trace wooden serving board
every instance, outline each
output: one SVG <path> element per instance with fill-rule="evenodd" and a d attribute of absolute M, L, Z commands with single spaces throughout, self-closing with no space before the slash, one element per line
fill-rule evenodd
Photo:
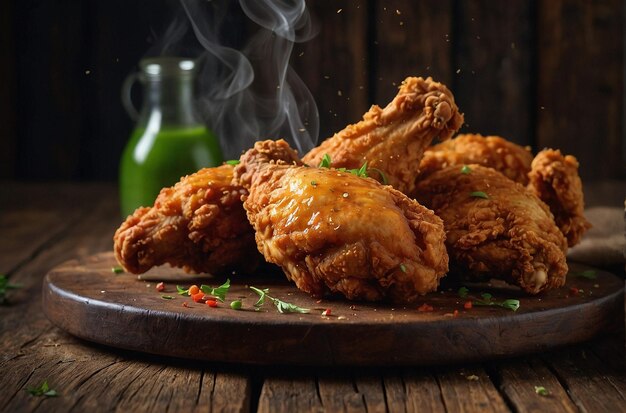
<path fill-rule="evenodd" d="M 175 285 L 206 284 L 219 286 L 225 279 L 193 280 L 180 270 L 163 267 L 152 270 L 140 279 L 136 275 L 112 273 L 112 267 L 117 265 L 111 252 L 91 256 L 86 262 L 70 261 L 48 272 L 43 287 L 43 305 L 45 313 L 52 322 L 73 335 L 110 346 L 162 355 L 222 362 L 263 364 L 334 365 L 374 365 L 435 364 L 475 361 L 541 351 L 553 347 L 586 340 L 611 327 L 623 311 L 624 281 L 615 275 L 597 270 L 595 280 L 569 275 L 566 287 L 535 297 L 527 297 L 516 289 L 502 285 L 468 285 L 472 297 L 480 297 L 480 293 L 489 292 L 498 300 L 513 298 L 521 300 L 517 312 L 493 306 L 464 309 L 464 303 L 471 298 L 459 298 L 456 285 L 425 296 L 414 305 L 404 307 L 380 303 L 372 304 L 335 299 L 317 300 L 299 291 L 280 276 L 263 278 L 233 275 L 227 300 L 215 309 L 177 294 Z M 270 302 L 259 311 L 253 309 L 258 296 L 249 287 L 270 288 L 270 295 L 312 310 L 309 314 L 280 314 Z M 244 301 L 242 310 L 232 310 L 229 303 L 237 299 Z M 570 274 L 590 269 L 582 265 L 570 264 Z M 165 291 L 156 292 L 157 280 L 165 280 Z M 424 302 L 433 307 L 432 311 L 419 311 Z M 327 308 L 331 309 L 331 316 L 320 315 Z M 162 295 L 174 296 L 171 300 L 163 299 Z"/>

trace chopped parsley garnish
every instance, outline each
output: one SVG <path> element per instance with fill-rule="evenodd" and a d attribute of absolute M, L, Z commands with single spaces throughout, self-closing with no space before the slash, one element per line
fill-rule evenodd
<path fill-rule="evenodd" d="M 311 181 L 311 185 L 314 187 L 318 186 L 317 185 L 317 182 L 315 181 Z"/>
<path fill-rule="evenodd" d="M 481 299 L 473 299 L 475 300 L 468 303 L 478 306 L 496 306 L 500 307 L 514 311 L 518 310 L 520 306 L 520 301 L 516 299 L 508 299 L 501 301 L 495 301 L 491 293 L 481 293 Z M 461 287 L 458 291 L 458 295 L 462 298 L 467 298 L 469 295 L 469 290 L 465 287 Z M 471 304 L 467 309 L 471 308 Z"/>
<path fill-rule="evenodd" d="M 485 192 L 479 191 L 475 191 L 470 193 L 470 196 L 478 198 L 489 199 L 487 194 Z"/>
<path fill-rule="evenodd" d="M 239 164 L 240 162 L 240 160 L 227 160 L 229 161 L 225 161 L 225 165 L 226 164 L 234 166 Z"/>
<path fill-rule="evenodd" d="M 406 267 L 402 262 L 399 266 L 400 270 L 404 273 L 406 273 L 407 272 Z"/>
<path fill-rule="evenodd" d="M 26 390 L 30 395 L 38 397 L 42 396 L 51 397 L 57 397 L 58 395 L 57 391 L 53 389 L 50 389 L 47 380 L 44 380 L 42 384 L 39 386 L 34 388 L 28 387 Z"/>
<path fill-rule="evenodd" d="M 254 307 L 259 308 L 264 304 L 266 299 L 270 300 L 276 307 L 279 313 L 309 313 L 310 309 L 303 308 L 293 304 L 282 301 L 269 295 L 269 288 L 263 289 L 264 290 L 251 286 L 250 287 L 253 291 L 259 295 L 259 299 L 257 301 L 254 305 Z"/>
<path fill-rule="evenodd" d="M 327 154 L 325 154 L 322 159 L 318 167 L 321 168 L 330 168 L 331 164 L 331 159 L 329 155 Z"/>
<path fill-rule="evenodd" d="M 546 397 L 544 396 L 548 396 L 550 394 L 548 390 L 545 387 L 541 386 L 534 386 L 535 392 L 537 394 Z"/>
<path fill-rule="evenodd" d="M 10 284 L 8 278 L 4 275 L 0 275 L 0 304 L 4 304 L 7 300 L 7 290 L 21 288 L 21 285 L 15 284 Z"/>
<path fill-rule="evenodd" d="M 222 302 L 225 300 L 225 297 L 230 287 L 230 281 L 228 278 L 225 283 L 218 287 L 213 288 L 207 285 L 200 285 L 200 289 L 203 293 L 211 296 Z"/>
<path fill-rule="evenodd" d="M 116 266 L 111 268 L 111 272 L 115 274 L 120 274 L 124 272 L 123 268 L 120 266 Z"/>
<path fill-rule="evenodd" d="M 569 275 L 571 276 L 578 277 L 582 277 L 588 279 L 592 279 L 592 280 L 597 278 L 597 272 L 594 270 L 584 270 L 586 271 L 570 273 Z"/>
<path fill-rule="evenodd" d="M 463 165 L 460 171 L 461 171 L 462 174 L 466 174 L 466 175 L 471 173 L 472 171 L 472 169 L 468 166 L 467 165 Z"/>

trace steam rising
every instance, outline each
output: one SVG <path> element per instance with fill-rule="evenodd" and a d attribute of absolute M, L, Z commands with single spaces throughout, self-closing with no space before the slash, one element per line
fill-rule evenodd
<path fill-rule="evenodd" d="M 169 54 L 176 49 L 175 44 L 183 42 L 190 27 L 202 48 L 198 58 L 200 62 L 198 104 L 199 111 L 209 126 L 219 138 L 226 158 L 238 157 L 241 151 L 251 147 L 256 140 L 284 138 L 303 155 L 315 145 L 319 130 L 319 118 L 314 99 L 305 85 L 288 63 L 295 42 L 306 41 L 314 35 L 304 0 L 240 0 L 239 5 L 246 16 L 259 26 L 242 48 L 235 45 L 227 46 L 223 38 L 225 32 L 232 39 L 240 31 L 246 31 L 241 27 L 226 23 L 231 3 L 227 0 L 212 1 L 180 0 L 185 14 L 177 17 L 167 30 L 165 42 L 161 47 L 161 54 Z"/>

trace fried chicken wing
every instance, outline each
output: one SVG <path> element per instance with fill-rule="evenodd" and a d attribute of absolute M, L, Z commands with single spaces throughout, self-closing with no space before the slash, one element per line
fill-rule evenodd
<path fill-rule="evenodd" d="M 420 295 L 437 289 L 439 279 L 447 272 L 448 258 L 443 241 L 445 237 L 442 221 L 430 211 L 389 186 L 380 185 L 377 181 L 333 169 L 305 167 L 274 162 L 273 153 L 289 147 L 285 141 L 256 142 L 254 148 L 245 153 L 235 171 L 235 178 L 250 191 L 243 205 L 255 230 L 257 246 L 267 261 L 280 265 L 289 279 L 295 282 L 298 288 L 319 297 L 327 292 L 340 293 L 349 299 L 375 301 L 388 297 L 395 302 L 412 302 Z"/>
<path fill-rule="evenodd" d="M 167 263 L 175 267 L 181 267 L 189 272 L 203 272 L 218 273 L 233 269 L 247 269 L 253 267 L 260 257 L 256 252 L 253 230 L 247 221 L 240 197 L 246 192 L 240 186 L 232 185 L 233 166 L 225 165 L 216 168 L 206 168 L 183 178 L 173 187 L 163 189 L 158 196 L 153 207 L 138 208 L 121 226 L 114 235 L 114 249 L 117 260 L 128 272 L 140 274 L 155 266 Z"/>
<path fill-rule="evenodd" d="M 403 193 L 411 193 L 414 187 L 414 173 L 425 150 L 436 136 L 443 140 L 450 138 L 463 124 L 463 116 L 458 110 L 451 92 L 442 84 L 429 79 L 409 77 L 402 84 L 396 97 L 383 109 L 375 105 L 363 116 L 363 120 L 347 127 L 312 150 L 303 158 L 304 162 L 312 166 L 317 166 L 325 154 L 330 154 L 333 167 L 350 169 L 359 168 L 366 162 L 369 168 L 383 172 L 388 183 Z"/>
<path fill-rule="evenodd" d="M 529 175 L 530 181 L 528 188 L 548 205 L 555 218 L 556 224 L 567 239 L 570 247 L 579 243 L 582 235 L 592 226 L 584 216 L 584 200 L 581 180 L 578 174 L 578 161 L 571 155 L 564 156 L 557 150 L 545 149 L 537 154 L 532 163 Z"/>
<path fill-rule="evenodd" d="M 477 134 L 461 134 L 454 138 L 431 147 L 426 150 L 420 163 L 418 180 L 437 170 L 439 170 L 451 165 L 478 164 L 495 169 L 511 179 L 524 185 L 528 183 L 528 175 L 533 157 L 529 147 L 523 147 L 498 136 L 484 136 Z"/>
<path fill-rule="evenodd" d="M 532 294 L 564 285 L 567 268 L 565 254 L 568 242 L 557 227 L 547 206 L 525 187 L 512 181 L 494 169 L 472 164 L 469 173 L 462 173 L 458 166 L 449 166 L 433 172 L 418 183 L 415 191 L 418 201 L 431 208 L 443 219 L 447 236 L 446 240 L 451 266 L 458 274 L 475 278 L 493 277 L 500 278 L 517 285 L 527 292 Z"/>

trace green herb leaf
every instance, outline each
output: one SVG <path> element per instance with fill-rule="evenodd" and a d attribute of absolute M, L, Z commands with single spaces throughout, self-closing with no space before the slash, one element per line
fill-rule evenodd
<path fill-rule="evenodd" d="M 218 287 L 213 288 L 207 285 L 201 285 L 200 289 L 204 293 L 208 295 L 212 296 L 222 302 L 225 300 L 225 297 L 230 287 L 230 281 L 228 278 L 225 283 Z"/>
<path fill-rule="evenodd" d="M 268 288 L 262 290 L 256 287 L 250 286 L 253 291 L 259 295 L 259 299 L 254 305 L 257 309 L 265 303 L 265 299 L 269 299 L 276 307 L 279 313 L 306 313 L 310 312 L 310 309 L 303 308 L 298 306 L 281 300 L 270 296 Z"/>
<path fill-rule="evenodd" d="M 402 262 L 399 266 L 400 270 L 404 273 L 406 273 L 407 272 L 406 267 Z"/>
<path fill-rule="evenodd" d="M 489 199 L 488 196 L 485 192 L 479 191 L 475 191 L 470 193 L 470 196 L 479 198 L 488 199 Z"/>
<path fill-rule="evenodd" d="M 227 160 L 229 161 L 225 161 L 225 165 L 226 164 L 234 166 L 239 164 L 240 162 L 240 160 Z"/>
<path fill-rule="evenodd" d="M 281 300 L 274 298 L 268 296 L 273 302 L 280 313 L 309 313 L 310 309 L 303 308 L 293 304 L 285 302 Z"/>
<path fill-rule="evenodd" d="M 357 172 L 356 175 L 360 177 L 368 177 L 367 170 L 367 160 Z"/>
<path fill-rule="evenodd" d="M 461 173 L 466 175 L 471 173 L 472 169 L 468 166 L 467 165 L 463 165 L 461 169 Z"/>
<path fill-rule="evenodd" d="M 550 394 L 548 390 L 545 387 L 541 386 L 534 386 L 534 387 L 536 394 L 543 396 L 547 396 Z"/>
<path fill-rule="evenodd" d="M 124 272 L 123 268 L 120 266 L 116 266 L 111 268 L 112 273 L 116 274 L 120 274 Z"/>
<path fill-rule="evenodd" d="M 263 305 L 265 301 L 266 296 L 270 289 L 266 289 L 262 290 L 252 286 L 249 288 L 259 295 L 259 299 L 258 300 L 254 305 L 254 307 L 259 307 Z"/>
<path fill-rule="evenodd" d="M 492 295 L 489 293 L 482 293 L 481 296 L 485 301 L 490 301 L 492 299 Z"/>
<path fill-rule="evenodd" d="M 587 278 L 588 279 L 596 279 L 597 277 L 597 272 L 594 270 L 584 270 L 586 271 L 571 273 L 569 274 L 570 276 Z"/>
<path fill-rule="evenodd" d="M 7 299 L 6 295 L 8 290 L 21 288 L 22 286 L 18 284 L 11 284 L 9 283 L 9 279 L 4 275 L 0 275 L 0 304 L 1 304 L 5 303 Z"/>
<path fill-rule="evenodd" d="M 174 299 L 174 297 L 169 295 L 162 295 L 161 298 L 166 300 L 170 300 Z"/>
<path fill-rule="evenodd" d="M 327 154 L 325 154 L 322 159 L 318 167 L 320 168 L 324 167 L 325 168 L 330 168 L 331 164 L 331 159 L 329 155 Z"/>
<path fill-rule="evenodd" d="M 457 293 L 461 298 L 465 298 L 467 297 L 469 293 L 469 289 L 468 288 L 463 286 L 459 288 Z"/>
<path fill-rule="evenodd" d="M 512 310 L 514 312 L 518 310 L 520 306 L 520 304 L 519 300 L 513 299 L 507 299 L 498 304 L 495 304 L 503 308 Z"/>
<path fill-rule="evenodd" d="M 379 169 L 377 168 L 369 168 L 368 171 L 373 171 L 379 174 L 381 178 L 383 186 L 388 184 L 388 181 L 385 174 Z"/>
<path fill-rule="evenodd" d="M 317 185 L 317 182 L 315 181 L 311 181 L 311 185 L 314 187 L 318 186 Z"/>
<path fill-rule="evenodd" d="M 39 397 L 42 396 L 50 397 L 54 397 L 58 396 L 58 394 L 56 390 L 50 389 L 47 380 L 43 380 L 45 381 L 39 386 L 34 388 L 29 387 L 25 390 L 33 396 Z"/>
<path fill-rule="evenodd" d="M 179 295 L 185 295 L 189 296 L 189 289 L 184 289 L 184 288 L 177 285 L 176 288 L 178 292 Z"/>

